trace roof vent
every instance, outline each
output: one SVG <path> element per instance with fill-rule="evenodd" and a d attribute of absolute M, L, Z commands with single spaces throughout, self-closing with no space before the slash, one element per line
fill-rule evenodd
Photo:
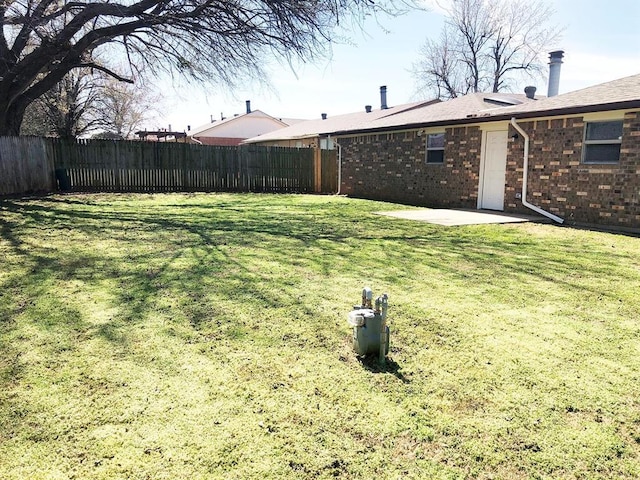
<path fill-rule="evenodd" d="M 372 106 L 370 105 L 366 105 L 365 108 L 365 112 L 367 113 L 371 113 L 372 109 Z"/>
<path fill-rule="evenodd" d="M 246 100 L 246 112 L 247 114 L 251 113 L 251 104 L 250 100 Z"/>
<path fill-rule="evenodd" d="M 537 90 L 535 86 L 526 86 L 524 90 L 526 97 L 530 99 L 534 99 L 536 91 Z"/>
<path fill-rule="evenodd" d="M 327 114 L 325 113 L 321 113 L 321 116 L 322 120 L 326 120 L 327 118 Z"/>

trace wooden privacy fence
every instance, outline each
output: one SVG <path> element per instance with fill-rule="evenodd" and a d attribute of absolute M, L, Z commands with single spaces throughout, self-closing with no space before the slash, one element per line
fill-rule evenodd
<path fill-rule="evenodd" d="M 324 193 L 334 193 L 338 191 L 338 167 L 337 150 L 321 150 L 321 191 Z"/>
<path fill-rule="evenodd" d="M 226 147 L 188 144 L 129 141 L 92 141 L 70 142 L 56 139 L 52 140 L 56 176 L 61 189 L 75 191 L 119 191 L 136 192 L 159 191 L 224 191 L 247 192 L 289 192 L 310 193 L 314 191 L 313 150 L 309 149 L 252 146 Z"/>
<path fill-rule="evenodd" d="M 56 184 L 54 174 L 54 164 L 50 141 L 44 138 L 34 137 L 0 137 L 0 195 L 12 195 L 38 191 L 44 191 L 48 192 L 56 190 Z"/>
<path fill-rule="evenodd" d="M 180 191 L 286 192 L 297 193 L 335 193 L 337 189 L 337 160 L 335 151 L 323 151 L 316 154 L 309 148 L 262 147 L 253 145 L 226 147 L 178 143 L 103 140 L 77 141 L 35 137 L 0 137 L 0 195 L 22 194 L 32 192 L 50 192 L 59 189 L 66 191 L 124 192 Z"/>

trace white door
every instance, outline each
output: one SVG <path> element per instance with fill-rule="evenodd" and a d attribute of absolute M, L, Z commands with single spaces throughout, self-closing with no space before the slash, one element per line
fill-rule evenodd
<path fill-rule="evenodd" d="M 504 210 L 504 201 L 507 151 L 508 131 L 487 131 L 485 137 L 483 170 L 481 178 L 482 183 L 480 205 L 480 209 Z"/>

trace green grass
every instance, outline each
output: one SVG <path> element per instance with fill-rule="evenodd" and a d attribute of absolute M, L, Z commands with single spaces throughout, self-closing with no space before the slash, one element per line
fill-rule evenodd
<path fill-rule="evenodd" d="M 0 201 L 0 479 L 408 478 L 517 478 L 640 478 L 640 240 L 634 237 L 536 224 L 444 227 L 373 215 L 394 205 L 335 197 L 177 194 L 173 195 L 76 195 Z M 346 317 L 365 284 L 390 296 L 391 351 L 385 368 L 353 355 Z"/>

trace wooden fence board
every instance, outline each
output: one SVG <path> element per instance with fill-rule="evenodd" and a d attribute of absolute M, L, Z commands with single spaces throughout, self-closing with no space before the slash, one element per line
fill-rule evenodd
<path fill-rule="evenodd" d="M 337 150 L 322 150 L 321 157 L 321 189 L 322 193 L 334 193 L 338 191 L 338 167 Z"/>
<path fill-rule="evenodd" d="M 0 137 L 0 195 L 9 195 L 44 191 L 48 192 L 55 189 L 54 164 L 51 158 L 45 139 L 34 137 Z"/>
<path fill-rule="evenodd" d="M 0 137 L 0 194 L 25 193 L 29 191 L 54 191 L 58 185 L 72 191 L 103 192 L 219 191 L 240 192 L 287 192 L 314 193 L 313 149 L 274 147 L 263 147 L 254 145 L 227 147 L 175 143 L 99 140 L 70 141 L 59 139 L 31 137 Z"/>

